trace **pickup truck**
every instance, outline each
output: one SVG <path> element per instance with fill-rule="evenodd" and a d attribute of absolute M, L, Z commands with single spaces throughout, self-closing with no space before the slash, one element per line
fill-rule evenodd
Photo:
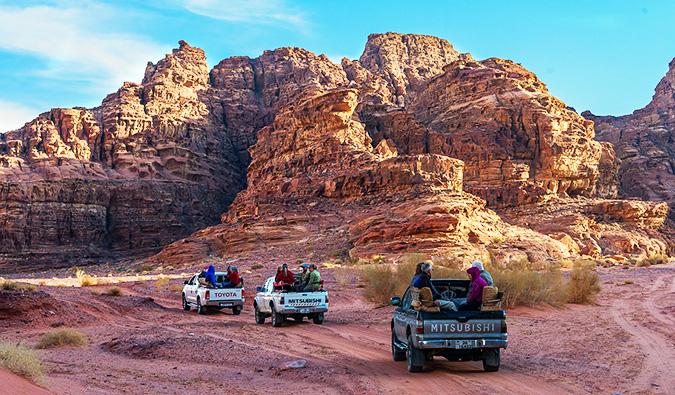
<path fill-rule="evenodd" d="M 196 307 L 198 314 L 205 314 L 208 309 L 213 308 L 218 309 L 231 308 L 234 315 L 240 315 L 245 301 L 245 291 L 243 287 L 243 280 L 239 283 L 240 287 L 232 288 L 211 288 L 201 285 L 198 278 L 199 274 L 195 274 L 188 280 L 184 282 L 184 286 L 182 292 L 182 306 L 185 311 L 189 311 L 192 307 Z M 219 272 L 215 273 L 217 283 L 223 283 L 227 273 Z"/>
<path fill-rule="evenodd" d="M 396 306 L 391 323 L 392 338 L 391 347 L 394 361 L 407 361 L 408 372 L 421 372 L 426 361 L 432 360 L 435 355 L 441 356 L 450 361 L 482 361 L 484 370 L 488 372 L 497 372 L 500 365 L 500 349 L 507 348 L 507 332 L 506 315 L 503 310 L 485 311 L 420 311 L 411 307 L 411 289 L 408 287 L 402 299 L 398 297 L 391 298 L 392 305 Z M 439 293 L 453 294 L 459 298 L 467 297 L 470 284 L 470 280 L 438 279 L 431 282 Z"/>
<path fill-rule="evenodd" d="M 324 320 L 324 313 L 328 311 L 328 298 L 327 291 L 322 289 L 317 291 L 299 292 L 275 290 L 273 285 L 275 278 L 271 277 L 266 280 L 263 287 L 258 287 L 254 302 L 255 318 L 256 324 L 264 324 L 266 317 L 271 316 L 273 327 L 280 327 L 287 317 L 291 317 L 296 321 L 302 321 L 303 317 L 311 318 L 315 324 L 322 324 Z"/>

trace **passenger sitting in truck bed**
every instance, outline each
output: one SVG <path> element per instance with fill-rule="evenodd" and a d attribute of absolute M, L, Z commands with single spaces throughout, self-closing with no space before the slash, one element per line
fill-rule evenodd
<path fill-rule="evenodd" d="M 309 275 L 308 284 L 304 287 L 303 291 L 307 292 L 308 291 L 318 291 L 321 287 L 321 277 L 319 273 L 315 264 L 311 264 L 309 267 Z"/>
<path fill-rule="evenodd" d="M 225 277 L 225 281 L 222 285 L 222 288 L 233 288 L 237 286 L 239 284 L 240 280 L 239 276 L 238 271 L 236 267 L 230 266 L 228 266 L 227 271 L 227 276 Z"/>
<path fill-rule="evenodd" d="M 205 278 L 206 286 L 208 287 L 215 288 L 216 281 L 215 274 L 215 268 L 213 265 L 209 265 L 204 277 Z"/>
<path fill-rule="evenodd" d="M 411 279 L 410 286 L 414 286 L 414 283 L 415 281 L 419 276 L 422 272 L 422 266 L 423 266 L 425 262 L 423 261 L 421 261 L 416 264 L 415 273 L 412 277 Z"/>
<path fill-rule="evenodd" d="M 470 293 L 467 301 L 459 306 L 458 310 L 462 311 L 473 310 L 479 310 L 482 302 L 483 288 L 487 286 L 486 281 L 480 277 L 480 269 L 473 266 L 466 271 L 470 276 L 472 281 Z"/>
<path fill-rule="evenodd" d="M 285 290 L 292 290 L 292 286 L 295 281 L 293 273 L 289 270 L 287 264 L 283 264 L 281 268 L 278 272 L 275 279 L 275 286 L 283 288 Z"/>
<path fill-rule="evenodd" d="M 421 266 L 421 272 L 413 282 L 412 286 L 420 289 L 426 287 L 431 289 L 434 300 L 439 299 L 440 295 L 437 291 L 433 285 L 431 281 L 431 276 L 433 269 L 433 265 L 429 262 L 424 262 Z"/>
<path fill-rule="evenodd" d="M 300 267 L 302 270 L 301 274 L 301 278 L 298 284 L 296 284 L 296 291 L 301 291 L 307 286 L 309 279 L 310 273 L 308 269 L 309 265 L 305 263 L 303 263 Z"/>
<path fill-rule="evenodd" d="M 480 261 L 476 260 L 472 263 L 472 267 L 475 267 L 479 268 L 480 272 L 480 277 L 485 280 L 488 286 L 494 286 L 493 278 L 492 278 L 491 274 L 484 269 L 484 264 Z"/>

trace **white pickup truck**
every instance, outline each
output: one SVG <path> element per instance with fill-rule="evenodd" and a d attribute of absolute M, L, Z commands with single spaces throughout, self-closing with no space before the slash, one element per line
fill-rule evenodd
<path fill-rule="evenodd" d="M 198 314 L 205 314 L 209 308 L 221 309 L 224 308 L 231 308 L 234 315 L 240 315 L 245 301 L 245 291 L 243 287 L 243 280 L 239 283 L 239 287 L 233 288 L 211 288 L 201 285 L 198 278 L 199 274 L 195 274 L 188 280 L 184 282 L 184 286 L 182 292 L 182 306 L 185 311 L 189 311 L 192 307 L 196 307 Z M 217 284 L 223 282 L 227 273 L 217 272 L 215 274 Z"/>
<path fill-rule="evenodd" d="M 271 316 L 273 327 L 280 327 L 286 317 L 291 317 L 296 321 L 302 321 L 303 317 L 311 318 L 315 324 L 322 324 L 324 320 L 324 313 L 328 311 L 328 298 L 327 291 L 322 289 L 317 291 L 299 292 L 275 290 L 273 285 L 275 278 L 271 277 L 265 281 L 264 287 L 258 287 L 254 301 L 255 319 L 257 324 L 264 324 L 266 317 Z"/>

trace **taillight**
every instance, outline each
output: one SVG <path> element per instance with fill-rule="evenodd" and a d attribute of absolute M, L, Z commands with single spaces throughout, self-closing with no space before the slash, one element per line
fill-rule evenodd
<path fill-rule="evenodd" d="M 208 300 L 210 299 L 210 291 L 208 290 L 206 290 L 205 295 L 205 299 Z"/>
<path fill-rule="evenodd" d="M 283 296 L 280 298 L 280 305 L 283 305 L 285 302 L 285 300 Z"/>
<path fill-rule="evenodd" d="M 501 333 L 507 333 L 507 324 L 505 319 L 502 319 L 501 322 Z"/>
<path fill-rule="evenodd" d="M 242 289 L 242 298 L 246 297 L 245 296 L 245 290 Z"/>
<path fill-rule="evenodd" d="M 416 333 L 419 334 L 424 334 L 424 329 L 423 327 L 419 327 L 416 329 Z"/>
<path fill-rule="evenodd" d="M 329 299 L 327 294 L 325 298 L 325 303 L 328 304 L 329 303 Z"/>

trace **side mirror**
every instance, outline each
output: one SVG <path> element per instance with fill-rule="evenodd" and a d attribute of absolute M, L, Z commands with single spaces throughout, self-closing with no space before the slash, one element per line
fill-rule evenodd
<path fill-rule="evenodd" d="M 391 301 L 392 306 L 399 306 L 401 301 L 400 297 L 393 297 L 392 296 Z"/>
<path fill-rule="evenodd" d="M 256 290 L 257 288 L 257 292 L 263 292 L 263 288 L 261 287 L 257 287 Z"/>
<path fill-rule="evenodd" d="M 185 280 L 184 283 L 186 285 L 190 282 L 187 280 Z"/>

